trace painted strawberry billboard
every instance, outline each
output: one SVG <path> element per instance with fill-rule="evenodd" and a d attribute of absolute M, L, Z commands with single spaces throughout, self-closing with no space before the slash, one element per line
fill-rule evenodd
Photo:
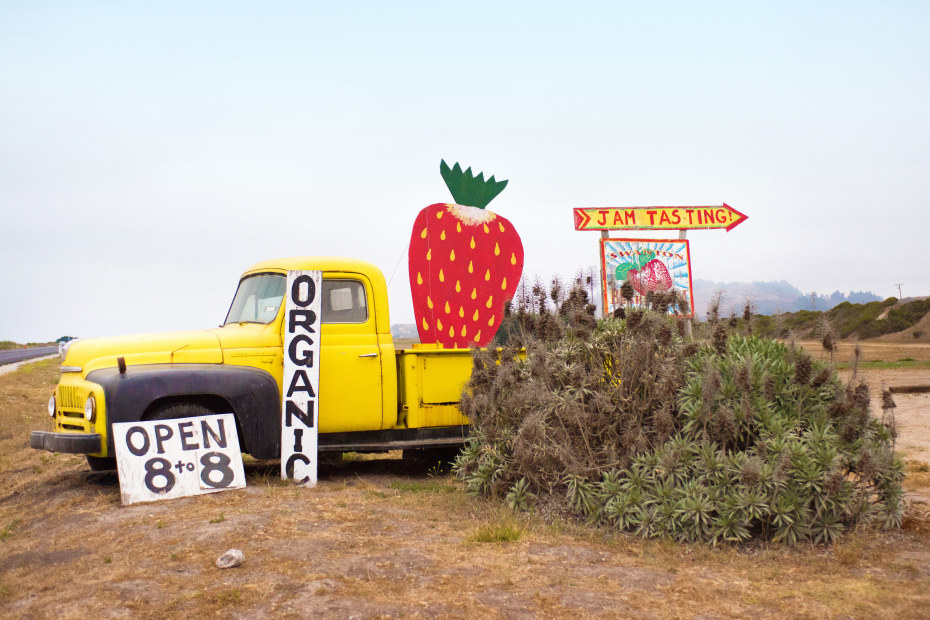
<path fill-rule="evenodd" d="M 648 293 L 667 293 L 673 291 L 686 301 L 688 311 L 681 313 L 688 318 L 692 318 L 694 305 L 692 286 L 689 240 L 605 239 L 601 239 L 601 254 L 604 297 L 604 307 L 609 315 L 621 307 L 644 308 Z M 633 291 L 632 299 L 626 300 L 622 297 L 621 290 L 625 282 L 629 282 Z"/>

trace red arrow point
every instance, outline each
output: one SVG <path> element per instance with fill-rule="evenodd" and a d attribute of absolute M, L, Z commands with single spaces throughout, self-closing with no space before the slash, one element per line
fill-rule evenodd
<path fill-rule="evenodd" d="M 726 232 L 730 231 L 738 225 L 749 218 L 744 214 L 723 202 L 723 207 L 730 211 L 731 223 L 725 228 Z"/>

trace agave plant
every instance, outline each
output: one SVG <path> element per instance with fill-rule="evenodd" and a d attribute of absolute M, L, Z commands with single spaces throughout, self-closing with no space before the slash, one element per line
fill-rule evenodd
<path fill-rule="evenodd" d="M 803 542 L 829 543 L 858 526 L 900 527 L 904 506 L 901 462 L 894 457 L 892 428 L 869 416 L 869 388 L 854 382 L 844 386 L 832 369 L 790 345 L 747 334 L 726 333 L 723 322 L 715 322 L 710 343 L 696 345 L 685 341 L 666 317 L 647 312 L 627 312 L 624 319 L 603 320 L 585 338 L 566 321 L 561 311 L 547 315 L 559 337 L 545 341 L 528 340 L 525 360 L 511 346 L 497 358 L 487 351 L 475 351 L 475 369 L 462 405 L 472 422 L 472 437 L 455 466 L 470 492 L 504 498 L 514 510 L 529 510 L 539 495 L 592 523 L 601 523 L 642 536 L 715 543 L 741 543 L 755 537 L 791 545 Z"/>
<path fill-rule="evenodd" d="M 528 484 L 525 478 L 520 478 L 511 488 L 505 498 L 510 508 L 516 512 L 524 512 L 528 511 L 532 503 L 537 496 L 529 490 Z"/>

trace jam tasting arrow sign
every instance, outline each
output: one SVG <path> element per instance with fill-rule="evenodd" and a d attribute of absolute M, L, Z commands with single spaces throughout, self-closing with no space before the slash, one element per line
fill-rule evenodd
<path fill-rule="evenodd" d="M 580 231 L 595 230 L 713 229 L 723 229 L 730 231 L 748 217 L 725 203 L 720 206 L 670 206 L 603 208 L 573 208 L 575 229 Z"/>

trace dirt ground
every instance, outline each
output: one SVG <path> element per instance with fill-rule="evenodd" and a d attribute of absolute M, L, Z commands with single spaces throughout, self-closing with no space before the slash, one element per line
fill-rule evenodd
<path fill-rule="evenodd" d="M 840 376 L 848 381 L 853 373 L 854 347 L 859 346 L 861 364 L 856 374 L 869 384 L 873 402 L 873 413 L 881 415 L 881 391 L 890 389 L 896 406 L 893 411 L 899 435 L 895 446 L 906 460 L 930 466 L 930 345 L 901 342 L 900 336 L 897 343 L 890 339 L 857 343 L 841 342 L 833 360 L 840 365 Z M 908 495 L 913 502 L 926 508 L 930 506 L 930 488 L 917 488 L 910 491 Z M 816 359 L 823 353 L 819 343 L 807 341 L 798 343 L 810 352 Z M 914 388 L 914 393 L 896 393 L 895 389 Z"/>
<path fill-rule="evenodd" d="M 902 530 L 881 533 L 852 532 L 836 545 L 794 548 L 759 543 L 740 548 L 670 544 L 564 522 L 546 522 L 536 515 L 515 515 L 501 505 L 467 496 L 457 480 L 431 467 L 403 462 L 396 453 L 373 459 L 352 458 L 320 467 L 320 484 L 314 489 L 297 488 L 278 480 L 278 463 L 247 461 L 247 489 L 177 500 L 122 506 L 115 474 L 92 474 L 82 458 L 28 449 L 28 431 L 50 427 L 44 406 L 59 371 L 52 359 L 0 376 L 0 616 L 5 618 L 152 617 L 404 617 L 573 617 L 713 618 L 758 617 L 925 617 L 930 603 L 930 525 L 925 497 L 930 494 L 929 395 L 895 395 L 900 449 L 911 460 L 906 486 L 915 502 Z M 930 369 L 916 363 L 904 368 L 860 369 L 868 380 L 894 385 L 930 384 Z M 244 565 L 223 571 L 213 564 L 230 547 L 244 551 Z M 890 361 L 924 354 L 898 348 L 884 356 Z"/>
<path fill-rule="evenodd" d="M 869 384 L 873 400 L 873 408 L 880 416 L 880 398 L 882 390 L 889 389 L 893 392 L 895 419 L 900 433 L 897 445 L 902 451 L 905 458 L 930 464 L 930 344 L 909 344 L 867 341 L 859 343 L 861 364 L 856 374 Z M 840 364 L 840 375 L 845 381 L 851 377 L 855 343 L 843 342 L 834 357 L 834 362 Z M 818 342 L 800 342 L 817 359 L 822 351 Z M 926 388 L 925 392 L 905 393 L 894 393 L 897 389 L 906 388 Z"/>

